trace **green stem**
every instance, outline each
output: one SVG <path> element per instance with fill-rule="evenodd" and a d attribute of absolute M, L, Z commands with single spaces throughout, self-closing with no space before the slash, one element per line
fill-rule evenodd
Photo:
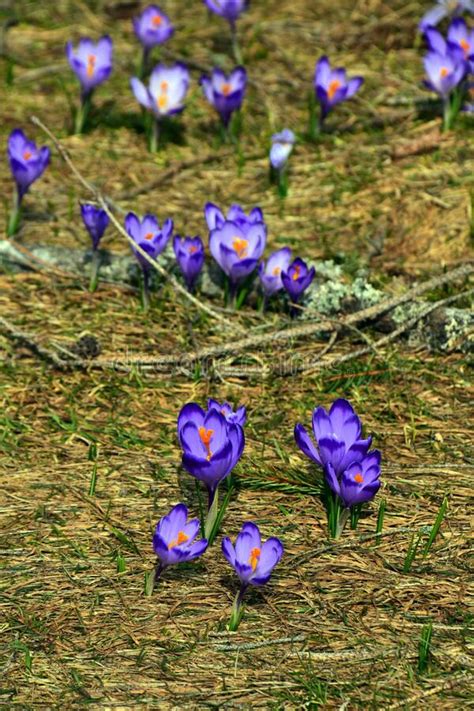
<path fill-rule="evenodd" d="M 316 141 L 322 127 L 322 119 L 318 119 L 317 112 L 317 105 L 314 90 L 311 90 L 309 94 L 308 106 L 309 110 L 309 137 L 311 141 Z"/>
<path fill-rule="evenodd" d="M 238 40 L 236 24 L 234 20 L 230 23 L 231 33 L 231 37 L 232 49 L 235 60 L 239 66 L 243 64 L 243 60 Z"/>
<path fill-rule="evenodd" d="M 228 626 L 228 631 L 235 631 L 237 630 L 243 615 L 243 607 L 242 605 L 243 597 L 248 586 L 246 583 L 242 583 L 242 585 L 235 598 L 234 601 Z"/>
<path fill-rule="evenodd" d="M 451 110 L 451 106 L 449 96 L 448 97 L 444 97 L 443 102 L 443 131 L 447 131 L 450 130 L 452 121 Z"/>
<path fill-rule="evenodd" d="M 7 236 L 10 237 L 14 236 L 17 232 L 19 227 L 21 216 L 21 199 L 20 194 L 18 188 L 15 188 L 13 196 L 13 204 L 11 213 L 9 219 L 7 229 Z"/>
<path fill-rule="evenodd" d="M 150 52 L 148 48 L 143 48 L 143 50 L 140 61 L 138 71 L 138 77 L 143 80 L 147 73 L 149 61 L 149 56 Z"/>
<path fill-rule="evenodd" d="M 350 510 L 350 513 L 351 529 L 354 530 L 357 528 L 358 523 L 361 513 L 361 504 L 353 506 Z"/>
<path fill-rule="evenodd" d="M 150 304 L 150 283 L 149 285 L 150 278 L 148 269 L 143 269 L 142 274 L 141 294 L 142 300 L 142 306 L 144 311 L 148 311 Z"/>
<path fill-rule="evenodd" d="M 218 490 L 216 489 L 214 490 L 209 490 L 209 502 L 208 513 L 205 521 L 204 532 L 205 538 L 209 539 L 215 524 L 218 514 Z"/>
<path fill-rule="evenodd" d="M 350 515 L 350 509 L 346 508 L 347 509 L 343 509 L 339 516 L 336 527 L 335 535 L 335 539 L 338 539 L 341 535 L 343 531 L 347 521 Z"/>
<path fill-rule="evenodd" d="M 155 586 L 159 579 L 165 567 L 160 560 L 158 561 L 154 570 L 147 574 L 145 592 L 146 596 L 151 596 L 155 587 Z"/>
<path fill-rule="evenodd" d="M 90 93 L 81 95 L 80 105 L 77 110 L 75 118 L 74 133 L 78 135 L 82 134 L 88 117 L 91 106 L 91 102 L 92 92 L 88 92 Z"/>
<path fill-rule="evenodd" d="M 284 199 L 287 195 L 288 191 L 288 182 L 287 173 L 285 167 L 277 171 L 278 191 L 280 198 Z"/>
<path fill-rule="evenodd" d="M 159 119 L 153 117 L 152 122 L 150 137 L 150 152 L 154 153 L 158 152 L 160 140 L 160 124 Z"/>
<path fill-rule="evenodd" d="M 94 249 L 92 255 L 91 268 L 89 290 L 91 292 L 95 292 L 97 288 L 98 280 L 98 275 L 100 264 L 100 255 L 97 249 Z"/>

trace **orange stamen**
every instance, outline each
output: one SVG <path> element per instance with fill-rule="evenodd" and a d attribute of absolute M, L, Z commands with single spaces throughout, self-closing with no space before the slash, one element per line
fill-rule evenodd
<path fill-rule="evenodd" d="M 440 74 L 441 78 L 445 78 L 449 75 L 449 71 L 446 67 L 442 67 L 440 71 Z"/>
<path fill-rule="evenodd" d="M 24 160 L 28 161 L 32 156 L 32 153 L 30 151 L 26 150 L 25 152 L 24 150 L 23 156 Z"/>
<path fill-rule="evenodd" d="M 207 430 L 203 427 L 200 427 L 198 431 L 199 432 L 199 436 L 203 444 L 207 451 L 207 459 L 210 460 L 212 453 L 210 447 L 210 443 L 215 430 L 211 429 Z"/>
<path fill-rule="evenodd" d="M 96 62 L 96 58 L 93 54 L 88 56 L 87 69 L 87 76 L 91 78 L 94 72 Z"/>
<path fill-rule="evenodd" d="M 256 547 L 251 550 L 249 561 L 249 562 L 254 572 L 258 564 L 261 553 L 261 549 L 257 547 Z"/>
<path fill-rule="evenodd" d="M 354 478 L 355 481 L 360 484 L 364 482 L 364 481 L 363 477 L 361 473 L 357 473 Z"/>
<path fill-rule="evenodd" d="M 163 95 L 161 95 L 157 100 L 157 104 L 160 109 L 162 109 L 166 108 L 168 101 L 167 97 Z"/>
<path fill-rule="evenodd" d="M 466 55 L 468 55 L 470 50 L 470 44 L 467 40 L 463 39 L 460 40 L 460 45 L 464 51 Z"/>
<path fill-rule="evenodd" d="M 159 15 L 155 15 L 152 20 L 152 24 L 157 27 L 157 26 L 161 25 L 163 20 L 161 16 Z"/>
<path fill-rule="evenodd" d="M 163 80 L 160 85 L 160 90 L 161 88 L 162 93 L 166 93 L 168 91 L 169 85 L 167 81 Z"/>
<path fill-rule="evenodd" d="M 275 276 L 279 276 L 281 273 L 281 268 L 279 267 L 275 267 L 272 272 L 272 275 Z"/>
<path fill-rule="evenodd" d="M 183 531 L 179 531 L 178 534 L 177 538 L 171 541 L 168 545 L 168 550 L 170 550 L 175 547 L 189 540 L 189 536 L 186 535 Z"/>
<path fill-rule="evenodd" d="M 301 267 L 298 265 L 296 265 L 293 272 L 292 279 L 296 281 L 300 276 L 301 271 Z"/>
<path fill-rule="evenodd" d="M 189 253 L 192 254 L 196 253 L 198 251 L 198 247 L 194 245 L 191 245 L 188 250 Z"/>
<path fill-rule="evenodd" d="M 145 234 L 144 239 L 149 241 L 149 240 L 153 239 L 154 235 L 152 232 L 149 232 Z"/>
<path fill-rule="evenodd" d="M 332 100 L 336 92 L 341 86 L 341 82 L 337 80 L 334 80 L 330 82 L 327 92 L 329 99 Z"/>
<path fill-rule="evenodd" d="M 228 83 L 224 83 L 221 88 L 221 91 L 224 96 L 228 96 L 231 93 L 232 89 L 231 85 Z"/>
<path fill-rule="evenodd" d="M 248 240 L 237 237 L 233 239 L 232 245 L 234 249 L 237 254 L 239 259 L 242 259 L 247 256 Z"/>

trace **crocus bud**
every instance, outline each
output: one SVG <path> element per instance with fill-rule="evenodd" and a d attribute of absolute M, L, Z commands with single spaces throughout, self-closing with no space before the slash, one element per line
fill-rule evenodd
<path fill-rule="evenodd" d="M 296 138 L 294 132 L 289 129 L 284 129 L 284 130 L 272 136 L 272 144 L 270 152 L 270 161 L 271 165 L 275 170 L 280 171 L 284 169 L 294 146 Z"/>
<path fill-rule="evenodd" d="M 173 240 L 173 246 L 177 262 L 189 289 L 191 290 L 203 266 L 205 257 L 204 246 L 200 237 L 181 237 L 177 234 Z"/>
<path fill-rule="evenodd" d="M 81 214 L 83 222 L 91 238 L 92 242 L 93 250 L 97 250 L 100 241 L 109 223 L 109 218 L 106 212 L 102 209 L 90 204 L 81 204 Z"/>

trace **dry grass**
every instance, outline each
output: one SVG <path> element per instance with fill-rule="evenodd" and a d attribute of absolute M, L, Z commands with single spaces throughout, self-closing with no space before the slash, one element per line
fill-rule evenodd
<path fill-rule="evenodd" d="M 273 708 L 468 709 L 473 699 L 472 547 L 472 379 L 466 358 L 455 354 L 441 356 L 399 347 L 315 375 L 271 380 L 205 379 L 197 372 L 168 378 L 144 373 L 54 372 L 0 335 L 1 551 L 4 557 L 1 583 L 0 664 L 2 675 L 0 703 L 10 708 L 138 708 Z M 419 87 L 421 68 L 412 30 L 422 10 L 417 3 L 362 1 L 358 3 L 257 2 L 241 24 L 245 57 L 254 79 L 244 111 L 243 157 L 212 143 L 212 118 L 195 84 L 182 124 L 185 130 L 180 143 L 169 142 L 157 159 L 146 153 L 137 109 L 126 83 L 136 56 L 128 18 L 112 20 L 103 3 L 70 2 L 40 3 L 19 1 L 20 24 L 9 31 L 7 49 L 15 59 L 13 85 L 4 85 L 1 138 L 35 112 L 62 138 L 82 170 L 113 198 L 159 177 L 163 167 L 215 152 L 224 158 L 179 172 L 158 189 L 117 203 L 122 208 L 174 216 L 179 231 L 203 233 L 202 205 L 208 198 L 223 206 L 235 201 L 264 207 L 272 246 L 291 243 L 307 258 L 338 256 L 349 273 L 359 266 L 371 266 L 373 277 L 395 292 L 417 275 L 460 263 L 470 251 L 469 207 L 473 165 L 467 117 L 452 134 L 439 138 L 436 107 Z M 180 499 L 197 511 L 193 483 L 180 469 L 175 433 L 176 413 L 183 403 L 211 396 L 248 405 L 247 447 L 237 473 L 238 491 L 229 508 L 222 529 L 233 538 L 244 520 L 254 519 L 267 535 L 280 535 L 287 551 L 268 588 L 249 594 L 246 614 L 237 634 L 224 631 L 236 583 L 216 544 L 199 562 L 166 573 L 152 598 L 144 597 L 144 575 L 154 564 L 149 541 L 156 520 Z M 105 284 L 91 296 L 80 278 L 0 274 L 0 313 L 20 328 L 37 334 L 43 345 L 70 344 L 86 331 L 99 337 L 105 356 L 180 352 L 230 337 L 163 286 L 147 316 L 140 310 L 134 292 Z M 297 451 L 291 435 L 295 421 L 309 422 L 312 408 L 342 395 L 351 399 L 384 454 L 384 489 L 355 532 L 347 531 L 340 543 L 327 543 L 317 473 Z M 335 112 L 319 145 L 301 141 L 293 160 L 289 197 L 283 206 L 267 182 L 266 152 L 270 133 L 286 124 L 306 130 L 306 99 L 315 58 L 325 50 L 368 78 L 360 100 Z M 117 65 L 112 81 L 96 94 L 103 122 L 82 138 L 67 136 L 67 97 L 76 88 L 62 60 L 65 39 L 108 29 L 115 38 Z M 58 158 L 28 197 L 29 214 L 20 241 L 76 246 L 87 242 L 76 215 L 79 190 Z M 199 1 L 179 11 L 168 1 L 169 14 L 179 14 L 181 27 L 168 51 L 205 67 L 226 57 L 224 27 L 217 21 L 207 22 Z M 416 558 L 409 573 L 402 570 L 411 537 L 433 523 L 445 493 L 449 501 L 447 516 L 428 556 Z M 433 622 L 432 659 L 427 673 L 417 674 L 418 644 L 424 624 Z M 265 363 L 286 354 L 270 347 L 225 364 Z M 262 325 L 259 315 L 247 309 L 229 318 L 253 333 Z M 383 537 L 375 541 L 376 504 L 383 496 L 388 503 Z M 91 442 L 98 447 L 96 492 L 88 494 L 93 464 L 88 458 Z M 292 343 L 292 351 L 309 357 L 325 343 Z M 0 170 L 1 191 L 9 195 L 10 181 L 4 162 Z M 116 251 L 128 249 L 117 234 L 108 243 Z M 344 355 L 352 345 L 342 340 L 333 351 Z M 380 253 L 373 255 L 373 240 L 385 237 Z M 270 313 L 266 320 L 280 326 L 286 319 Z M 125 572 L 117 573 L 117 556 L 125 560 Z"/>

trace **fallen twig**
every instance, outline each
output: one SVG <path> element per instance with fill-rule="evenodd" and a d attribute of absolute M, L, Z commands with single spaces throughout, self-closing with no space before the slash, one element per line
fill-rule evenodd
<path fill-rule="evenodd" d="M 7 336 L 27 347 L 29 350 L 42 359 L 50 363 L 55 367 L 61 370 L 67 369 L 69 364 L 64 361 L 60 358 L 52 351 L 40 345 L 32 335 L 19 330 L 8 321 L 4 317 L 0 316 L 0 328 L 5 332 Z M 77 367 L 82 367 L 79 363 Z"/>
<path fill-rule="evenodd" d="M 472 296 L 474 293 L 474 288 L 433 303 L 432 303 L 413 317 L 405 322 L 398 328 L 393 331 L 389 334 L 366 346 L 350 353 L 334 358 L 328 362 L 321 363 L 320 358 L 312 364 L 300 367 L 299 372 L 309 372 L 322 366 L 327 367 L 332 367 L 348 360 L 373 352 L 377 353 L 380 347 L 384 346 L 395 340 L 401 335 L 412 328 L 421 320 L 435 310 L 439 308 L 450 304 L 461 298 Z"/>
<path fill-rule="evenodd" d="M 248 349 L 261 347 L 268 344 L 306 337 L 335 330 L 335 320 L 325 320 L 318 322 L 302 325 L 289 329 L 255 336 L 202 349 L 186 354 L 174 354 L 155 357 L 144 357 L 128 358 L 125 362 L 119 359 L 111 360 L 98 359 L 94 363 L 94 367 L 114 367 L 118 365 L 149 367 L 158 370 L 163 367 L 176 366 L 186 367 L 196 362 L 210 361 L 215 358 L 227 355 L 234 356 Z M 399 328 L 370 345 L 336 358 L 331 361 L 322 362 L 320 359 L 306 366 L 292 363 L 286 368 L 271 368 L 247 369 L 251 375 L 270 373 L 283 375 L 298 372 L 307 372 L 319 366 L 328 367 L 374 351 L 392 341 L 411 328 L 424 317 L 436 309 L 472 294 L 474 290 L 469 290 L 430 304 L 416 316 L 402 324 Z M 467 264 L 443 275 L 429 280 L 411 289 L 402 296 L 389 299 L 376 305 L 349 315 L 338 322 L 339 330 L 367 320 L 372 320 L 401 304 L 414 299 L 420 295 L 450 281 L 464 277 L 474 272 L 474 264 Z"/>

